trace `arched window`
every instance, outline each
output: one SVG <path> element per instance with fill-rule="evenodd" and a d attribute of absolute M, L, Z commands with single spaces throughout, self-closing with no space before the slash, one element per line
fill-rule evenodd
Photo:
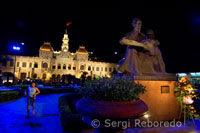
<path fill-rule="evenodd" d="M 42 68 L 48 68 L 48 64 L 47 63 L 43 63 Z"/>
<path fill-rule="evenodd" d="M 83 66 L 82 64 L 80 67 L 80 70 L 84 70 L 85 68 L 84 64 Z"/>
<path fill-rule="evenodd" d="M 68 70 L 71 70 L 71 65 L 69 63 L 68 68 Z"/>
<path fill-rule="evenodd" d="M 88 66 L 88 71 L 91 71 L 91 66 Z"/>
<path fill-rule="evenodd" d="M 58 65 L 57 69 L 61 69 L 61 64 L 58 64 Z"/>
<path fill-rule="evenodd" d="M 73 66 L 73 70 L 76 70 L 76 68 L 77 67 Z"/>
<path fill-rule="evenodd" d="M 56 69 L 56 65 L 54 65 L 56 64 L 52 65 L 52 69 Z"/>
<path fill-rule="evenodd" d="M 34 64 L 34 68 L 38 68 L 38 63 L 36 61 Z"/>
<path fill-rule="evenodd" d="M 107 67 L 105 67 L 105 72 L 107 72 Z"/>
<path fill-rule="evenodd" d="M 66 65 L 64 63 L 63 68 L 64 69 L 66 69 Z"/>

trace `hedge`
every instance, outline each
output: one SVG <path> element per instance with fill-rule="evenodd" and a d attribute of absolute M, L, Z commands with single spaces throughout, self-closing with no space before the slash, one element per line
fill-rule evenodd
<path fill-rule="evenodd" d="M 93 131 L 94 129 L 90 126 L 86 124 L 82 121 L 82 116 L 76 112 L 75 106 L 77 101 L 78 100 L 82 97 L 78 94 L 74 93 L 69 93 L 69 94 L 62 96 L 59 98 L 59 102 L 60 118 L 62 127 L 64 132 L 78 132 L 89 131 Z"/>
<path fill-rule="evenodd" d="M 11 100 L 17 99 L 21 96 L 19 96 L 19 91 L 0 91 L 0 102 L 10 101 Z"/>

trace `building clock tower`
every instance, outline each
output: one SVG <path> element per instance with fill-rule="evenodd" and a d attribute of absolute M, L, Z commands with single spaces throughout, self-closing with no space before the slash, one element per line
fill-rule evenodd
<path fill-rule="evenodd" d="M 67 32 L 67 30 L 66 28 L 64 36 L 62 40 L 63 44 L 62 42 L 62 47 L 61 48 L 62 52 L 68 52 L 69 48 L 69 40 Z"/>

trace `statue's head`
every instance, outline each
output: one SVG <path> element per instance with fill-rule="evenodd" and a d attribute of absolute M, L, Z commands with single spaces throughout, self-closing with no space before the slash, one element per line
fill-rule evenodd
<path fill-rule="evenodd" d="M 154 39 L 155 35 L 153 30 L 152 29 L 148 29 L 150 30 L 147 30 L 146 35 L 148 39 Z"/>
<path fill-rule="evenodd" d="M 133 26 L 135 31 L 140 32 L 142 25 L 142 21 L 138 18 L 134 18 L 132 21 L 132 26 Z"/>

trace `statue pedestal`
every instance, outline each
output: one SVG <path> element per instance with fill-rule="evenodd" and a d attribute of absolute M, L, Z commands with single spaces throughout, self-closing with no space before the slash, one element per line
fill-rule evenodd
<path fill-rule="evenodd" d="M 176 96 L 173 90 L 177 83 L 176 76 L 173 74 L 162 73 L 160 74 L 147 74 L 140 76 L 134 76 L 134 80 L 145 86 L 146 86 L 146 92 L 140 96 L 141 100 L 143 100 L 147 105 L 149 109 L 148 114 L 148 119 L 152 121 L 163 121 L 168 120 L 179 119 L 180 110 L 180 106 L 176 99 Z"/>
<path fill-rule="evenodd" d="M 175 74 L 167 73 L 148 73 L 138 76 L 134 76 L 134 80 L 140 80 L 145 81 L 143 80 L 148 81 L 177 81 L 176 75 Z"/>

